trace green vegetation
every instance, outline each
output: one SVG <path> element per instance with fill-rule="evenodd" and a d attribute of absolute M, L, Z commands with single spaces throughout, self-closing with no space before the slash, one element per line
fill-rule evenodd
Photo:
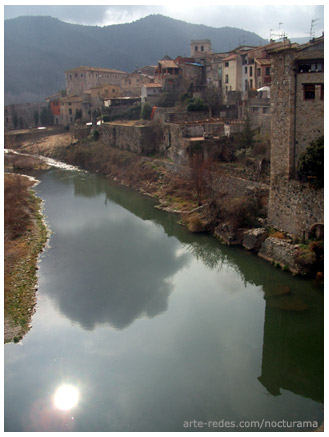
<path fill-rule="evenodd" d="M 22 176 L 10 174 L 5 174 L 4 205 L 4 300 L 5 322 L 5 340 L 18 342 L 29 329 L 29 325 L 36 300 L 35 296 L 36 276 L 36 267 L 37 257 L 46 242 L 48 234 L 40 212 L 41 206 L 41 200 L 37 198 L 28 189 L 34 183 Z"/>
<path fill-rule="evenodd" d="M 122 112 L 119 113 L 121 114 L 115 114 L 115 115 L 111 113 L 111 109 L 108 110 L 108 113 L 103 115 L 102 118 L 104 122 L 110 122 L 118 120 L 139 120 L 141 116 L 141 106 L 139 103 L 138 105 L 134 105 L 127 108 L 122 108 Z"/>
<path fill-rule="evenodd" d="M 244 127 L 242 131 L 238 136 L 238 148 L 247 150 L 248 149 L 252 149 L 255 143 L 255 134 L 256 134 L 255 130 L 251 128 L 251 123 L 249 114 L 247 114 L 245 118 L 245 122 Z"/>
<path fill-rule="evenodd" d="M 98 141 L 98 140 L 100 136 L 100 132 L 98 130 L 94 130 L 92 133 L 92 136 L 94 141 Z"/>
<path fill-rule="evenodd" d="M 35 110 L 34 113 L 34 119 L 35 125 L 37 128 L 39 121 L 39 114 L 38 110 Z"/>
<path fill-rule="evenodd" d="M 152 111 L 153 110 L 152 106 L 146 103 L 145 103 L 142 108 L 141 114 L 141 118 L 145 120 L 150 120 Z"/>
<path fill-rule="evenodd" d="M 82 110 L 80 110 L 76 109 L 74 120 L 78 120 L 82 118 Z"/>
<path fill-rule="evenodd" d="M 191 99 L 186 102 L 187 104 L 186 110 L 189 111 L 207 111 L 209 110 L 209 106 L 200 98 L 195 98 Z"/>
<path fill-rule="evenodd" d="M 322 136 L 317 139 L 318 140 L 313 141 L 310 145 L 300 157 L 298 167 L 298 176 L 300 180 L 304 181 L 309 180 L 315 187 L 322 188 L 324 185 L 324 137 Z"/>
<path fill-rule="evenodd" d="M 50 107 L 46 107 L 48 108 L 43 108 L 40 114 L 40 121 L 42 125 L 42 126 L 46 126 L 54 124 L 53 123 L 53 116 L 51 112 Z"/>
<path fill-rule="evenodd" d="M 158 104 L 157 105 L 161 107 L 171 107 L 175 105 L 177 101 L 177 94 L 175 93 L 163 93 L 159 98 Z"/>

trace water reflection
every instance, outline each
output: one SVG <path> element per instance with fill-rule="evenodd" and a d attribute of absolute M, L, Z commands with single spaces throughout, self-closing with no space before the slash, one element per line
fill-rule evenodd
<path fill-rule="evenodd" d="M 78 389 L 74 386 L 68 384 L 64 384 L 57 388 L 56 392 L 55 392 L 53 400 L 55 408 L 64 411 L 68 411 L 77 406 L 79 399 L 79 393 Z"/>
<path fill-rule="evenodd" d="M 232 268 L 240 278 L 243 283 L 259 287 L 259 291 L 266 299 L 262 368 L 259 380 L 271 394 L 280 394 L 280 387 L 319 401 L 323 401 L 323 299 L 321 287 L 281 271 L 274 271 L 270 264 L 241 249 L 222 246 L 216 240 L 204 235 L 193 235 L 177 224 L 177 216 L 165 213 L 154 208 L 154 202 L 130 190 L 111 183 L 105 178 L 86 174 L 75 176 L 61 172 L 53 172 L 52 177 L 65 184 L 74 186 L 74 217 L 65 211 L 70 209 L 61 198 L 65 217 L 52 210 L 52 221 L 57 228 L 71 229 L 64 242 L 55 238 L 57 265 L 55 269 L 62 273 L 56 280 L 56 289 L 48 290 L 49 294 L 54 297 L 62 312 L 88 329 L 92 329 L 98 323 L 107 323 L 120 329 L 124 328 L 141 316 L 153 317 L 167 310 L 169 296 L 173 289 L 171 278 L 189 262 L 190 255 L 199 259 L 210 269 Z M 90 216 L 90 202 L 86 211 L 82 208 L 77 218 L 76 212 L 81 206 L 79 200 L 88 197 L 93 202 L 98 199 Z M 65 250 L 76 253 L 69 271 L 59 262 L 65 259 Z M 178 254 L 179 242 L 183 245 L 185 252 Z M 133 220 L 127 210 L 139 218 Z M 46 204 L 51 208 L 51 198 Z M 155 229 L 154 223 L 162 225 Z M 80 235 L 86 230 L 82 241 Z M 51 196 L 51 189 L 46 195 Z"/>
<path fill-rule="evenodd" d="M 274 308 L 267 303 L 265 313 L 262 366 L 261 376 L 257 379 L 265 386 L 269 393 L 276 396 L 281 394 L 281 388 L 323 403 L 323 380 L 324 366 L 323 343 L 323 317 L 315 311 L 311 314 L 307 311 L 302 313 L 282 310 Z"/>
<path fill-rule="evenodd" d="M 177 224 L 177 217 L 153 208 L 154 202 L 122 187 L 111 184 L 104 178 L 86 174 L 52 171 L 45 173 L 36 189 L 46 201 L 45 206 L 52 230 L 51 247 L 43 257 L 40 270 L 39 308 L 34 317 L 33 328 L 20 346 L 6 345 L 5 424 L 7 431 L 182 431 L 184 420 L 209 420 L 263 420 L 322 420 L 323 360 L 323 294 L 312 282 L 292 277 L 246 251 L 223 246 L 209 236 L 192 234 Z M 53 395 L 60 384 L 69 383 L 79 388 L 80 400 L 73 410 L 54 409 Z"/>
<path fill-rule="evenodd" d="M 165 311 L 168 305 L 168 298 L 173 289 L 171 278 L 188 262 L 189 254 L 176 254 L 179 244 L 175 238 L 168 239 L 165 234 L 150 221 L 138 220 L 121 207 L 113 202 L 105 208 L 99 196 L 95 197 L 98 180 L 91 176 L 85 184 L 84 176 L 77 175 L 74 179 L 75 185 L 85 186 L 87 195 L 93 196 L 87 204 L 78 196 L 72 197 L 69 189 L 61 192 L 61 208 L 59 209 L 55 198 L 58 194 L 58 186 L 53 192 L 53 185 L 49 179 L 42 186 L 42 195 L 46 197 L 46 214 L 50 216 L 54 233 L 51 240 L 52 249 L 45 258 L 45 275 L 52 278 L 46 291 L 56 302 L 61 311 L 74 321 L 78 322 L 86 329 L 93 329 L 96 324 L 107 323 L 116 328 L 123 329 L 140 317 L 153 317 Z M 70 179 L 62 178 L 66 185 L 70 183 Z M 67 263 L 67 257 L 71 258 L 69 267 Z M 55 170 L 52 174 L 57 178 L 58 174 Z"/>

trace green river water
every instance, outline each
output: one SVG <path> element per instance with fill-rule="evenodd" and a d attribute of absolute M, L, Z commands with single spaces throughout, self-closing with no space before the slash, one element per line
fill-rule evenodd
<path fill-rule="evenodd" d="M 190 233 L 177 223 L 179 216 L 154 209 L 154 201 L 126 188 L 110 182 L 104 177 L 85 172 L 52 169 L 32 174 L 41 181 L 34 189 L 44 201 L 44 213 L 52 233 L 47 250 L 40 256 L 38 302 L 31 329 L 20 344 L 5 344 L 4 363 L 4 415 L 5 431 L 306 431 L 323 422 L 323 287 L 314 281 L 293 277 L 245 250 L 224 246 L 211 236 Z"/>

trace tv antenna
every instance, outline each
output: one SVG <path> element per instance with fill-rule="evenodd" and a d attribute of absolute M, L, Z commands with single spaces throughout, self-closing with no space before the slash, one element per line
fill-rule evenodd
<path fill-rule="evenodd" d="M 281 25 L 285 23 L 281 22 L 279 22 L 279 27 L 278 31 L 276 31 L 272 29 L 270 29 L 270 40 L 275 39 L 281 40 L 283 41 L 286 37 L 287 39 L 287 34 L 282 30 L 281 29 Z"/>
<path fill-rule="evenodd" d="M 310 36 L 310 40 L 312 40 L 315 36 L 315 32 L 314 30 L 315 24 L 318 20 L 319 22 L 319 18 L 315 19 L 312 19 L 311 21 Z"/>

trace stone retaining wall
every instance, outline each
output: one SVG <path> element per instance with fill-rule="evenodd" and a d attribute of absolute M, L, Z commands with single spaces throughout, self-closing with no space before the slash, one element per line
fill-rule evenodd
<path fill-rule="evenodd" d="M 165 147 L 162 127 L 160 125 L 152 124 L 136 126 L 135 125 L 115 124 L 105 123 L 101 125 L 99 130 L 103 141 L 110 146 L 123 150 L 127 150 L 142 155 L 149 155 L 155 153 L 164 151 Z"/>
<path fill-rule="evenodd" d="M 303 237 L 308 238 L 311 228 L 314 223 L 324 223 L 324 189 L 313 189 L 307 184 L 291 180 L 287 183 L 278 179 L 277 181 L 272 181 L 269 204 L 268 217 L 268 223 L 284 231 L 302 238 Z"/>

